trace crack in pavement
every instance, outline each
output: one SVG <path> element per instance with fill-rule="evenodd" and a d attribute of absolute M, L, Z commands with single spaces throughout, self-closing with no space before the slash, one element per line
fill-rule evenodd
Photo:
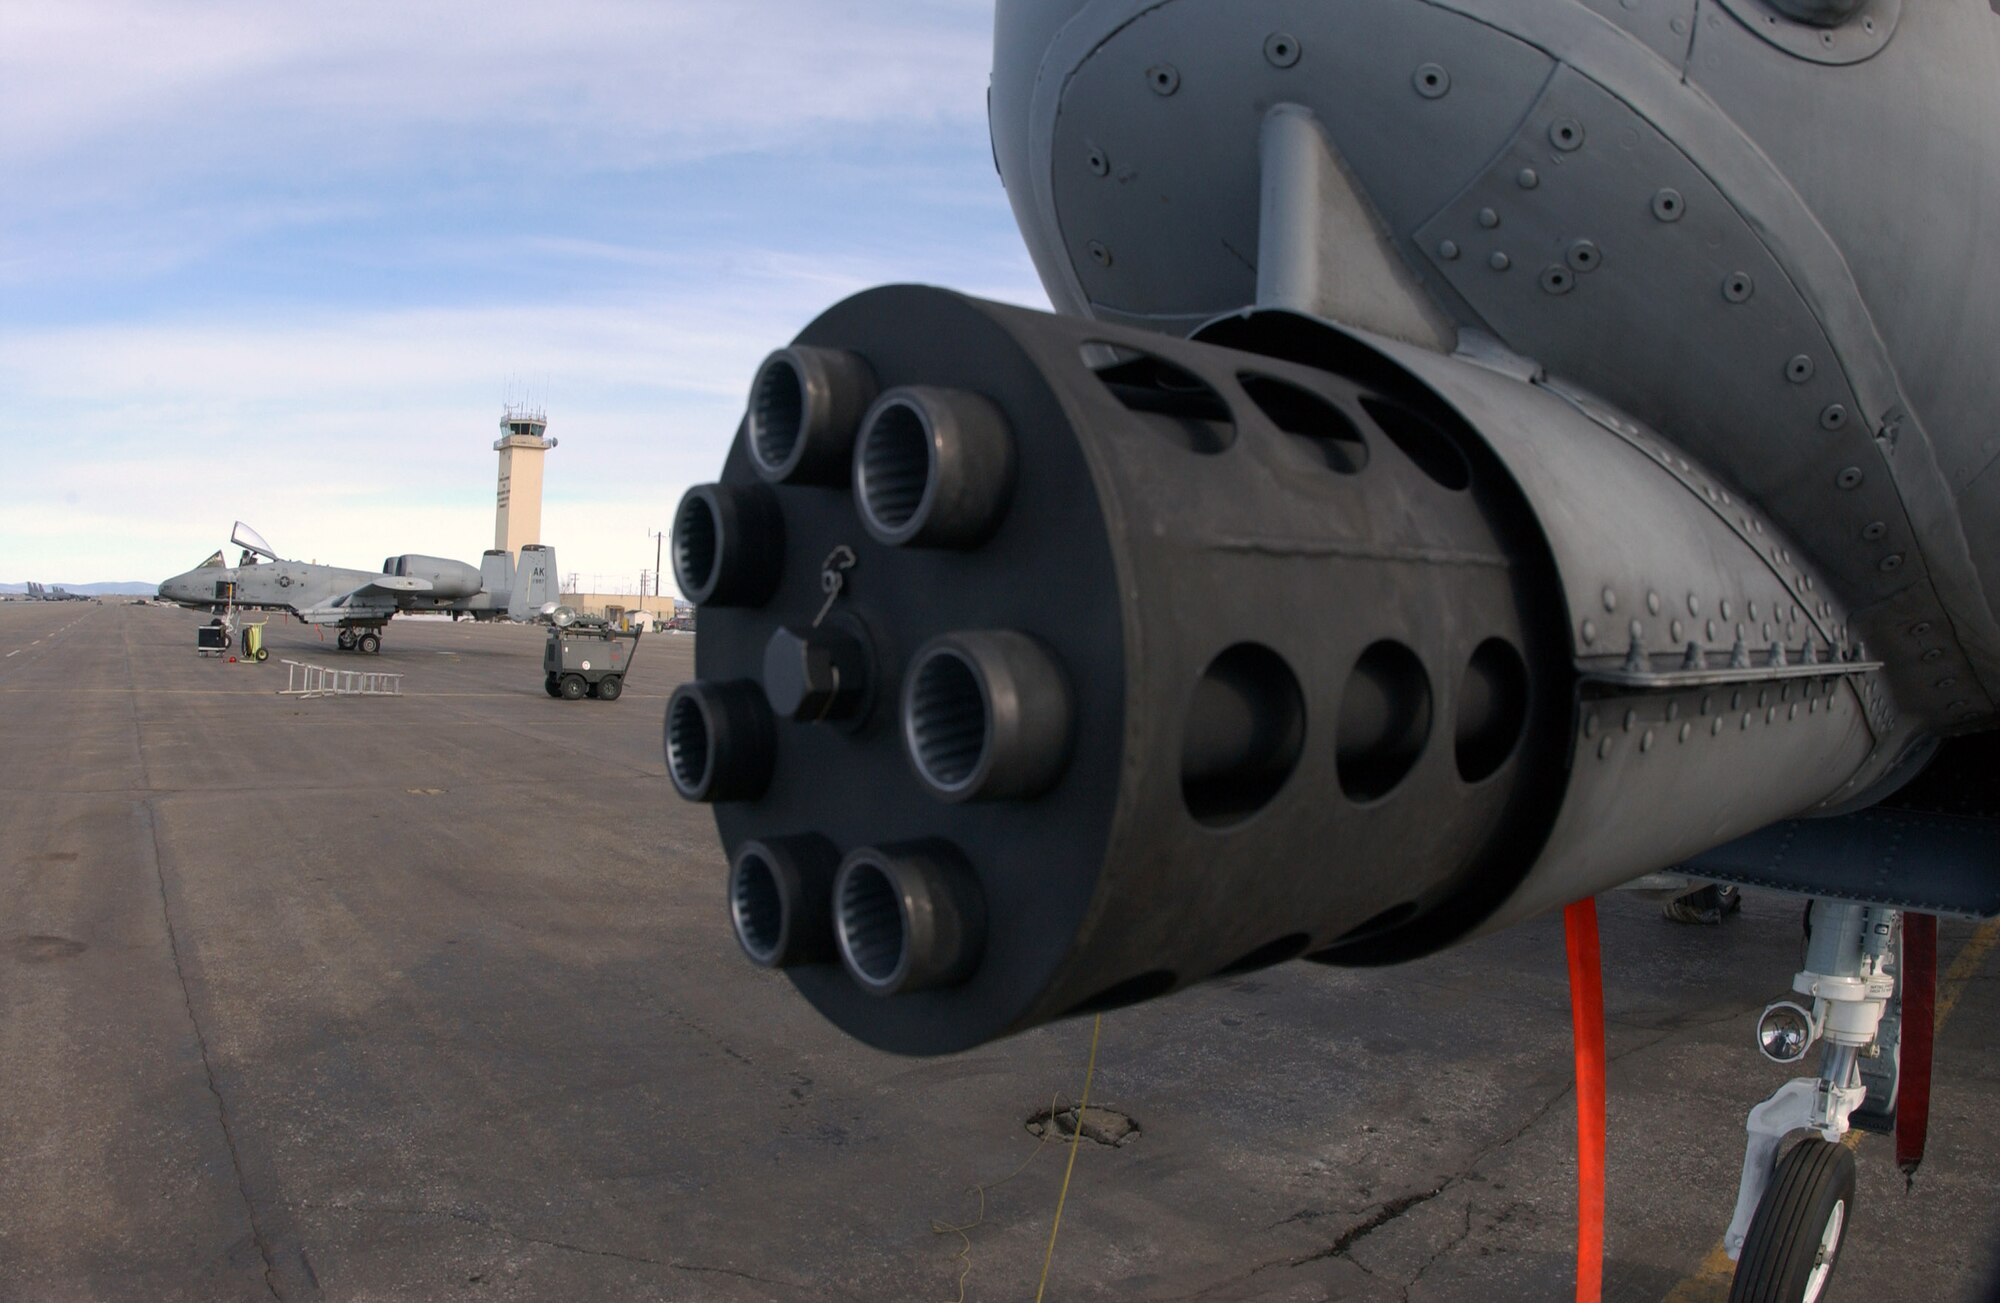
<path fill-rule="evenodd" d="M 1367 1216 L 1344 1231 L 1328 1249 L 1291 1259 L 1277 1259 L 1258 1265 L 1250 1274 L 1281 1264 L 1298 1265 L 1346 1253 L 1356 1242 L 1396 1218 L 1442 1194 L 1452 1186 L 1476 1173 L 1486 1160 L 1520 1139 L 1574 1091 L 1572 1083 L 1563 1087 L 1540 1105 L 1514 1130 L 1476 1151 L 1461 1170 L 1448 1175 L 1430 1189 L 1400 1196 L 1380 1204 Z M 1312 1220 L 1323 1213 L 1302 1210 L 1273 1225 L 1269 1230 L 1299 1220 Z"/>
<path fill-rule="evenodd" d="M 1473 1202 L 1469 1199 L 1464 1207 L 1463 1225 L 1459 1234 L 1428 1257 L 1406 1283 L 1399 1288 L 1403 1303 L 1408 1303 L 1411 1292 L 1432 1267 L 1469 1238 L 1472 1232 Z"/>
<path fill-rule="evenodd" d="M 1290 1259 L 1286 1265 L 1295 1267 L 1332 1257 L 1346 1256 L 1352 1246 L 1381 1227 L 1439 1196 L 1461 1177 L 1454 1176 L 1428 1190 L 1410 1193 L 1384 1202 L 1368 1217 L 1348 1228 L 1327 1248 L 1310 1254 Z M 1261 1264 L 1251 1272 L 1252 1276 L 1277 1262 Z"/>
<path fill-rule="evenodd" d="M 1573 1079 L 1543 1102 L 1526 1120 L 1506 1135 L 1478 1150 L 1461 1169 L 1443 1178 L 1434 1187 L 1402 1195 L 1376 1206 L 1368 1215 L 1347 1228 L 1327 1248 L 1299 1256 L 1273 1259 L 1259 1264 L 1242 1276 L 1205 1288 L 1203 1294 L 1279 1265 L 1291 1269 L 1338 1256 L 1367 1271 L 1366 1267 L 1351 1256 L 1354 1246 L 1377 1230 L 1438 1197 L 1477 1172 L 1492 1158 L 1525 1136 L 1574 1091 Z M 1675 1031 L 1666 1031 L 1607 1056 L 1607 1066 L 1629 1056 L 1646 1051 L 1673 1038 Z M 1295 1221 L 1312 1220 L 1323 1214 L 1303 1209 L 1266 1229 L 1275 1229 Z M 1439 1258 L 1470 1236 L 1469 1225 L 1466 1234 L 1439 1251 L 1419 1272 L 1419 1276 Z M 1717 1022 L 1742 1015 L 1733 1013 L 1716 1018 Z M 1415 1282 L 1415 1277 L 1403 1287 L 1405 1293 Z"/>
<path fill-rule="evenodd" d="M 757 1283 L 801 1290 L 809 1287 L 799 1282 L 766 1277 L 737 1269 L 587 1246 L 531 1234 L 510 1228 L 483 1214 L 463 1210 L 352 1204 L 323 1204 L 301 1203 L 295 1206 L 302 1211 L 323 1211 L 367 1215 L 440 1218 L 457 1221 L 508 1239 L 577 1254 L 694 1273 L 726 1275 Z"/>
<path fill-rule="evenodd" d="M 759 1065 L 750 1057 L 734 1048 L 719 1034 L 678 1009 L 669 1007 L 663 1010 L 676 1025 L 706 1040 L 730 1059 L 739 1064 L 761 1072 Z"/>
<path fill-rule="evenodd" d="M 251 1195 L 224 1097 L 216 1081 L 209 1045 L 195 1011 L 168 902 L 156 815 L 151 800 L 140 802 L 145 815 L 152 844 L 155 874 L 174 973 L 179 983 L 188 1022 L 197 1043 L 206 1086 L 215 1101 L 218 1121 L 253 1237 L 263 1264 L 264 1283 L 271 1297 L 282 1301 L 283 1297 L 277 1286 L 274 1259 Z"/>
<path fill-rule="evenodd" d="M 174 974 L 182 995 L 185 1014 L 197 1044 L 206 1088 L 215 1101 L 218 1123 L 229 1157 L 237 1188 L 263 1267 L 263 1281 L 268 1294 L 282 1303 L 271 1246 L 254 1203 L 225 1100 L 216 1079 L 210 1047 L 195 1009 L 169 904 L 157 811 L 152 795 L 146 795 L 138 803 L 146 821 L 162 917 Z M 147 757 L 139 706 L 139 692 L 129 624 L 123 629 L 130 690 L 130 721 L 133 732 L 133 743 L 144 789 L 150 794 L 153 780 Z"/>

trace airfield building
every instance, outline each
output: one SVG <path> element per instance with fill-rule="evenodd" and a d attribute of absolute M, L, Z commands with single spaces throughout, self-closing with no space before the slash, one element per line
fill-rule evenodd
<path fill-rule="evenodd" d="M 494 548 L 518 556 L 521 546 L 541 542 L 540 533 L 543 483 L 543 457 L 558 442 L 546 435 L 547 419 L 543 408 L 509 403 L 504 409 L 500 424 L 501 437 L 493 445 L 499 456 L 496 501 L 496 523 Z"/>

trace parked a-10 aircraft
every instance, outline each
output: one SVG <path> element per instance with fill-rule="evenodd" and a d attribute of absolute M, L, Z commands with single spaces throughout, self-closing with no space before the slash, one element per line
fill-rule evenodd
<path fill-rule="evenodd" d="M 49 587 L 31 581 L 27 586 L 27 599 L 37 601 L 84 601 L 95 600 L 86 594 L 70 592 L 60 586 Z"/>
<path fill-rule="evenodd" d="M 386 558 L 379 573 L 282 559 L 252 528 L 238 521 L 230 540 L 243 549 L 241 564 L 229 568 L 219 551 L 197 568 L 166 580 L 159 587 L 159 597 L 197 609 L 254 608 L 286 610 L 308 624 L 339 627 L 337 645 L 343 650 L 379 653 L 383 628 L 398 613 L 437 612 L 483 620 L 537 618 L 542 607 L 558 597 L 555 551 L 550 545 L 523 545 L 519 563 L 505 550 L 488 550 L 478 568 L 454 560 L 413 554 Z"/>
<path fill-rule="evenodd" d="M 989 104 L 993 156 L 1055 316 L 920 287 L 877 288 L 832 307 L 762 365 L 719 482 L 690 490 L 675 518 L 677 577 L 700 607 L 699 674 L 668 705 L 667 768 L 684 797 L 714 802 L 739 942 L 842 1028 L 880 1048 L 934 1054 L 1293 958 L 1380 965 L 1420 955 L 1662 870 L 1792 891 L 1812 901 L 1805 963 L 1756 1030 L 1769 1057 L 1822 1062 L 1753 1111 L 1729 1248 L 1739 1299 L 1815 1299 L 1853 1222 L 1852 1124 L 1893 1131 L 1906 1167 L 1922 1153 L 1938 916 L 2000 914 L 2000 619 L 2000 0 L 999 0 Z"/>

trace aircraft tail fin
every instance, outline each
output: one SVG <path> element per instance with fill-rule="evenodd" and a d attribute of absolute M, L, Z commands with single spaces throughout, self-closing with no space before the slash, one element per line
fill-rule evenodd
<path fill-rule="evenodd" d="M 528 544 L 522 546 L 515 572 L 508 613 L 510 618 L 517 620 L 534 620 L 542 606 L 559 599 L 559 582 L 554 548 L 550 545 Z"/>
<path fill-rule="evenodd" d="M 480 563 L 481 587 L 485 592 L 493 594 L 512 593 L 515 576 L 515 562 L 512 554 L 504 549 L 493 549 L 485 552 Z"/>

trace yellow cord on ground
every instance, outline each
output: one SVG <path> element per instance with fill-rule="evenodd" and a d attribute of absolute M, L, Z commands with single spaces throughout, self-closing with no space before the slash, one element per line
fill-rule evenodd
<path fill-rule="evenodd" d="M 971 1268 L 970 1252 L 972 1245 L 968 1232 L 982 1225 L 986 1214 L 986 1192 L 1006 1183 L 1018 1176 L 1032 1163 L 1055 1133 L 1054 1118 L 1059 1110 L 1059 1094 L 1052 1097 L 1049 1112 L 1049 1124 L 1031 1152 L 1012 1172 L 996 1181 L 975 1185 L 972 1189 L 978 1196 L 978 1212 L 973 1222 L 960 1225 L 933 1218 L 930 1231 L 935 1235 L 958 1234 L 964 1245 L 957 1256 L 963 1265 L 958 1280 L 958 1295 L 954 1303 L 965 1303 L 965 1287 Z"/>
<path fill-rule="evenodd" d="M 1081 1142 L 1101 1030 L 1102 1018 L 1100 1014 L 1095 1017 L 1085 1079 L 1077 1115 L 1077 1127 L 1071 1139 L 1071 1146 L 1035 1299 L 1037 1303 L 1042 1302 L 1078 1147 Z M 1055 1124 L 1052 1116 L 1051 1127 Z"/>

